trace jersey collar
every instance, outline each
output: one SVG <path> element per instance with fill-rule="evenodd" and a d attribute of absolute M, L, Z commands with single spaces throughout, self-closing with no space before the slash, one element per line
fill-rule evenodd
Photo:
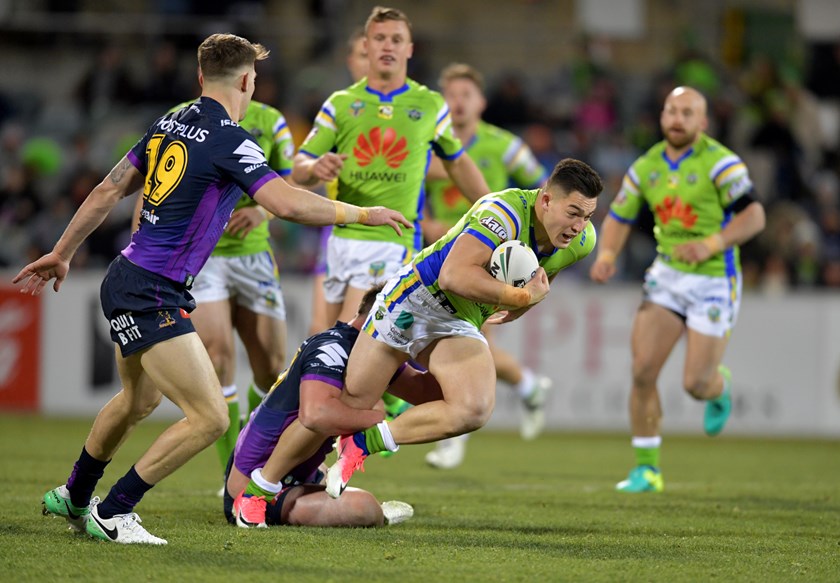
<path fill-rule="evenodd" d="M 394 97 L 405 92 L 409 90 L 410 86 L 406 82 L 403 86 L 388 93 L 383 93 L 376 90 L 368 86 L 365 86 L 365 90 L 369 93 L 378 96 L 381 102 L 387 103 L 392 102 Z"/>
<path fill-rule="evenodd" d="M 677 159 L 673 161 L 669 158 L 665 149 L 664 148 L 662 152 L 662 156 L 665 161 L 669 166 L 669 170 L 674 171 L 678 170 L 681 162 L 694 153 L 694 146 L 693 146 L 683 154 Z"/>

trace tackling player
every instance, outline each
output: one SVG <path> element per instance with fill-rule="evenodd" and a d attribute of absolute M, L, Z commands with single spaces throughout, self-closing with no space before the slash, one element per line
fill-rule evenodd
<path fill-rule="evenodd" d="M 382 524 L 384 510 L 387 522 L 392 523 L 411 509 L 404 503 L 388 502 L 381 506 L 369 492 L 356 489 L 337 501 L 329 497 L 320 483 L 324 474 L 318 469 L 332 449 L 333 437 L 341 433 L 361 429 L 383 420 L 383 412 L 378 410 L 364 411 L 348 407 L 339 401 L 348 357 L 377 294 L 381 289 L 381 285 L 366 291 L 355 317 L 348 323 L 338 323 L 328 330 L 311 337 L 302 344 L 289 367 L 277 380 L 268 396 L 255 411 L 240 436 L 228 475 L 225 514 L 229 522 L 245 528 L 285 524 L 320 526 L 377 526 Z M 400 370 L 391 383 L 391 390 L 413 391 L 415 400 L 439 399 L 440 389 L 432 376 L 407 366 Z M 281 435 L 296 430 L 299 457 L 293 470 L 277 474 L 272 463 L 273 452 Z M 289 428 L 294 419 L 300 419 L 302 427 Z M 237 493 L 235 501 L 230 493 Z"/>

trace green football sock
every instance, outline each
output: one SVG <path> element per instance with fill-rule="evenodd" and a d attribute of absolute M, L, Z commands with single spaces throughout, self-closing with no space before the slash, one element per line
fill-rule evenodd
<path fill-rule="evenodd" d="M 249 481 L 249 482 L 245 490 L 245 495 L 252 496 L 263 496 L 267 500 L 272 500 L 276 495 L 276 493 L 265 490 L 255 483 L 253 479 Z"/>
<path fill-rule="evenodd" d="M 372 454 L 387 450 L 383 437 L 378 427 L 379 426 L 373 426 L 361 432 L 360 432 L 365 441 L 365 447 L 367 450 L 368 454 Z"/>
<path fill-rule="evenodd" d="M 644 448 L 646 447 L 634 447 L 637 465 L 647 465 L 659 468 L 660 456 L 660 447 Z"/>
<path fill-rule="evenodd" d="M 249 385 L 248 394 L 248 399 L 249 415 L 260 404 L 266 393 L 265 393 L 255 385 L 253 383 Z"/>
<path fill-rule="evenodd" d="M 231 454 L 235 448 L 240 429 L 240 413 L 238 397 L 234 389 L 233 396 L 226 396 L 230 423 L 227 431 L 218 438 L 215 443 L 221 466 L 225 469 Z"/>

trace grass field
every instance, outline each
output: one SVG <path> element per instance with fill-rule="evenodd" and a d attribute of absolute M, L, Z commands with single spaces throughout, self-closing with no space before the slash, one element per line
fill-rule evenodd
<path fill-rule="evenodd" d="M 150 492 L 138 508 L 146 528 L 170 541 L 166 548 L 110 545 L 70 533 L 62 520 L 40 515 L 40 496 L 66 479 L 89 428 L 89 421 L 58 420 L 0 415 L 0 502 L 6 515 L 0 527 L 0 567 L 7 581 L 100 580 L 313 581 L 840 581 L 840 441 L 680 437 L 666 438 L 663 460 L 666 492 L 659 495 L 630 495 L 613 492 L 613 484 L 629 470 L 631 455 L 627 435 L 552 434 L 526 444 L 511 434 L 481 432 L 470 440 L 468 461 L 458 470 L 443 472 L 424 467 L 423 456 L 430 446 L 406 447 L 391 459 L 371 458 L 352 484 L 372 490 L 380 500 L 402 499 L 416 506 L 414 520 L 382 529 L 275 528 L 257 531 L 233 528 L 224 523 L 215 493 L 221 483 L 214 450 L 207 450 Z M 110 466 L 96 493 L 102 496 L 163 428 L 156 422 L 142 425 Z"/>

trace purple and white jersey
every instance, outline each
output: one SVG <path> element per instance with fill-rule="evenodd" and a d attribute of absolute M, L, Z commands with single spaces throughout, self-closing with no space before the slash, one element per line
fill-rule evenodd
<path fill-rule="evenodd" d="M 261 186 L 279 176 L 268 165 L 263 151 L 251 135 L 230 118 L 222 105 L 211 98 L 202 97 L 182 109 L 159 118 L 127 155 L 128 160 L 146 177 L 139 228 L 121 254 L 136 265 L 174 281 L 191 285 L 194 275 L 200 271 L 222 234 L 242 191 L 252 197 Z"/>

